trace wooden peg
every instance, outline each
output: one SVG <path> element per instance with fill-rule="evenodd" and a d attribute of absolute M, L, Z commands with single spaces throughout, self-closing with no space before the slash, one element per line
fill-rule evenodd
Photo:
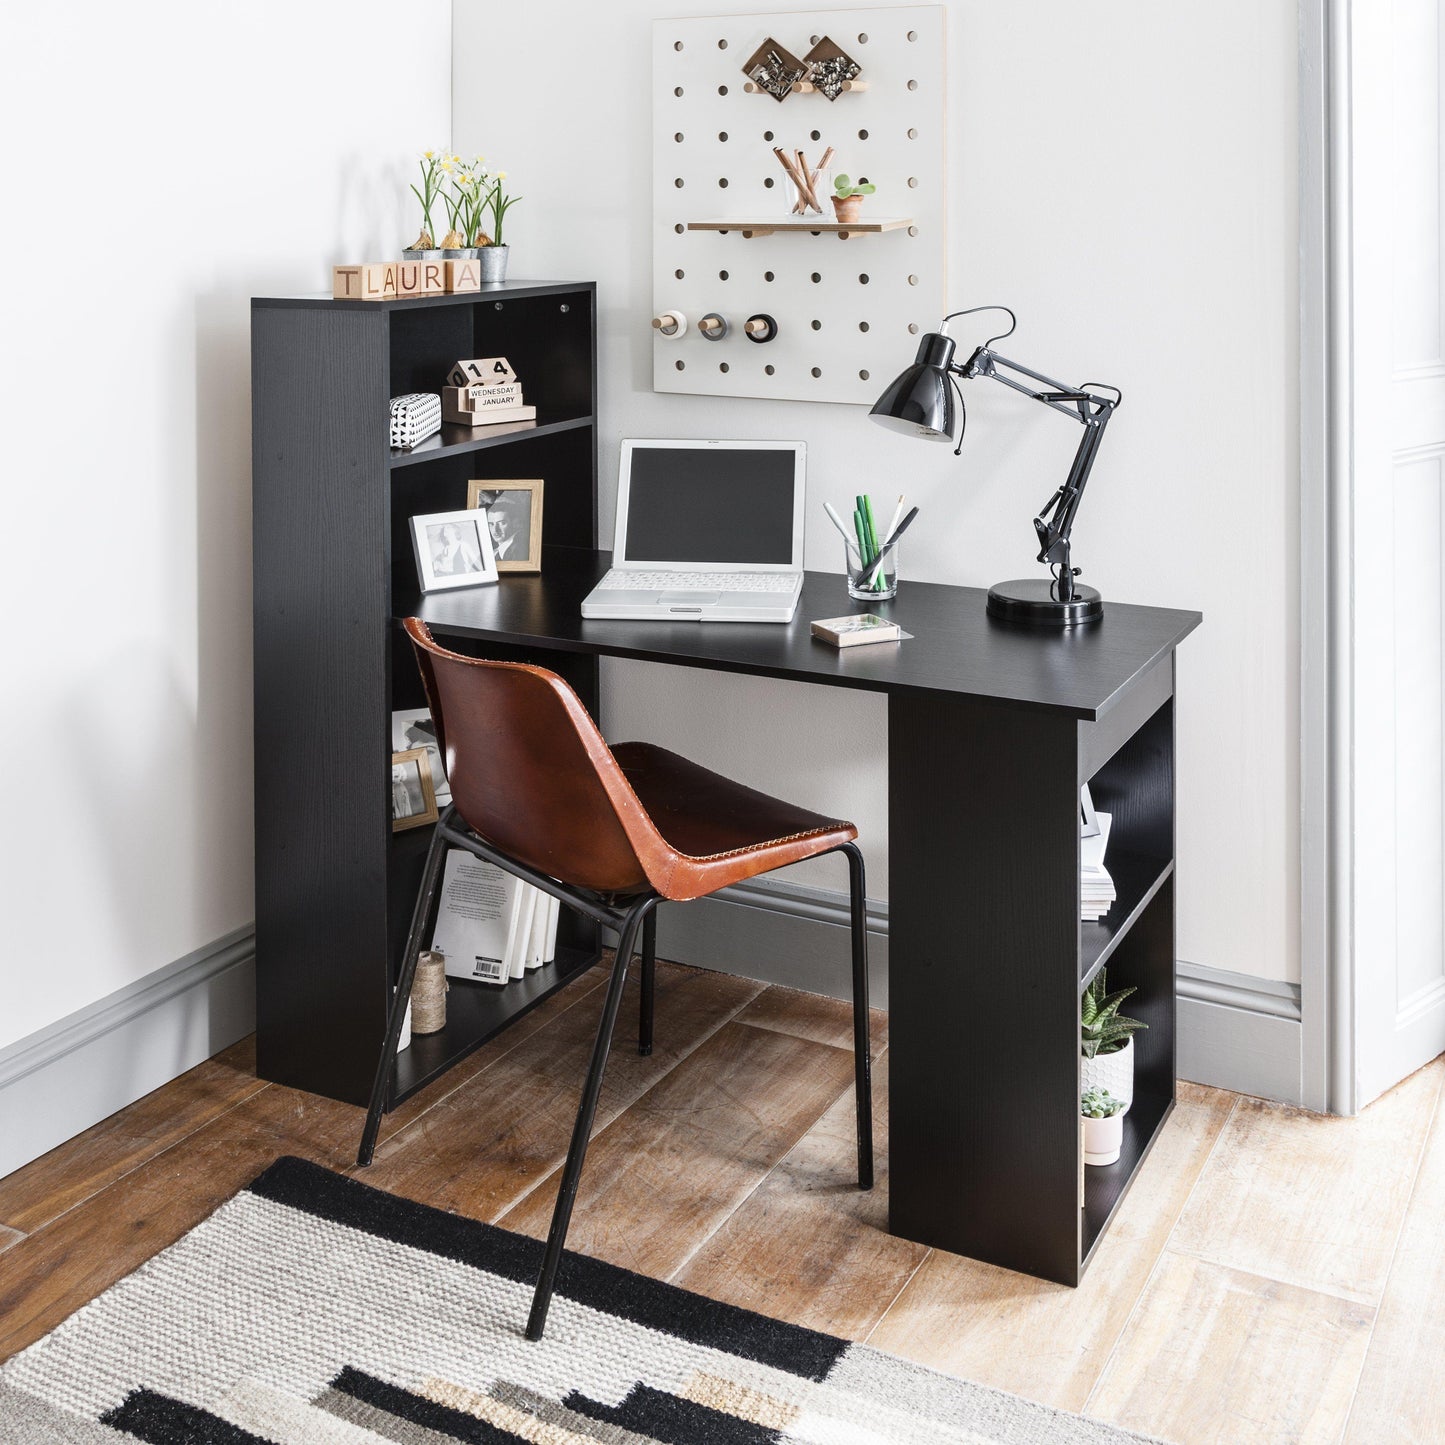
<path fill-rule="evenodd" d="M 659 331 L 661 336 L 671 338 L 683 335 L 687 329 L 687 319 L 682 313 L 675 311 L 667 311 L 654 316 L 652 322 L 653 328 Z"/>
<path fill-rule="evenodd" d="M 709 313 L 700 320 L 698 324 L 699 330 L 707 340 L 717 341 L 722 339 L 727 335 L 729 328 L 727 321 L 721 316 L 715 313 Z"/>

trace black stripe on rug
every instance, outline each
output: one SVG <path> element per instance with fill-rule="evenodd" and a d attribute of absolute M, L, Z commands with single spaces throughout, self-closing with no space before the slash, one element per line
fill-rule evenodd
<path fill-rule="evenodd" d="M 821 1383 L 849 1346 L 848 1341 L 732 1306 L 568 1250 L 559 1269 L 556 1293 L 580 1304 L 689 1341 Z M 541 1268 L 543 1243 L 497 1227 L 397 1197 L 289 1155 L 274 1163 L 248 1187 L 251 1193 L 310 1214 L 531 1286 Z"/>
<path fill-rule="evenodd" d="M 102 1423 L 129 1434 L 151 1445 L 272 1445 L 269 1441 L 236 1426 L 199 1407 L 190 1405 L 149 1389 L 141 1388 L 130 1392 L 122 1403 L 100 1417 Z"/>
<path fill-rule="evenodd" d="M 420 1396 L 347 1365 L 331 1383 L 332 1389 L 410 1423 L 473 1445 L 528 1445 L 527 1440 L 477 1417 Z"/>
<path fill-rule="evenodd" d="M 561 1402 L 566 1408 L 595 1420 L 673 1445 L 766 1445 L 776 1445 L 780 1432 L 642 1384 L 634 1385 L 619 1406 L 609 1406 L 592 1400 L 575 1390 Z"/>

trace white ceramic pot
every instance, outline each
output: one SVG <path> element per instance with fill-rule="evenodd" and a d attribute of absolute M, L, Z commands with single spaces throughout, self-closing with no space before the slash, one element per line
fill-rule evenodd
<path fill-rule="evenodd" d="M 1114 1164 L 1120 1157 L 1123 1135 L 1124 1111 L 1116 1115 L 1105 1118 L 1082 1117 L 1084 1158 L 1085 1165 L 1102 1166 Z"/>
<path fill-rule="evenodd" d="M 1098 1054 L 1092 1059 L 1081 1057 L 1081 1093 L 1096 1087 L 1104 1089 L 1128 1105 L 1132 1105 L 1134 1088 L 1134 1065 L 1135 1057 L 1134 1040 L 1131 1036 L 1123 1049 L 1111 1054 Z"/>

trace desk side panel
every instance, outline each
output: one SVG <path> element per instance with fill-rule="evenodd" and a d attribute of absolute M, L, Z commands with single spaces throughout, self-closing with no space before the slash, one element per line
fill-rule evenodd
<path fill-rule="evenodd" d="M 381 1036 L 387 997 L 386 858 L 390 835 L 386 761 L 388 754 L 386 487 L 387 320 L 381 312 L 258 308 L 253 310 L 253 488 L 258 1071 L 261 1077 L 352 1102 L 365 1102 Z"/>
<path fill-rule="evenodd" d="M 1079 1272 L 1078 829 L 1075 720 L 983 703 L 892 696 L 889 714 L 890 820 L 890 1228 L 909 1239 L 1065 1283 L 1076 1284 Z"/>

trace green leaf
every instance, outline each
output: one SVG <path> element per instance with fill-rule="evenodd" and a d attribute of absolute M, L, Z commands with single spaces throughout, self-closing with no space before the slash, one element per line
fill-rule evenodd
<path fill-rule="evenodd" d="M 855 194 L 874 194 L 876 191 L 876 186 L 871 183 L 863 183 L 853 188 Z"/>

